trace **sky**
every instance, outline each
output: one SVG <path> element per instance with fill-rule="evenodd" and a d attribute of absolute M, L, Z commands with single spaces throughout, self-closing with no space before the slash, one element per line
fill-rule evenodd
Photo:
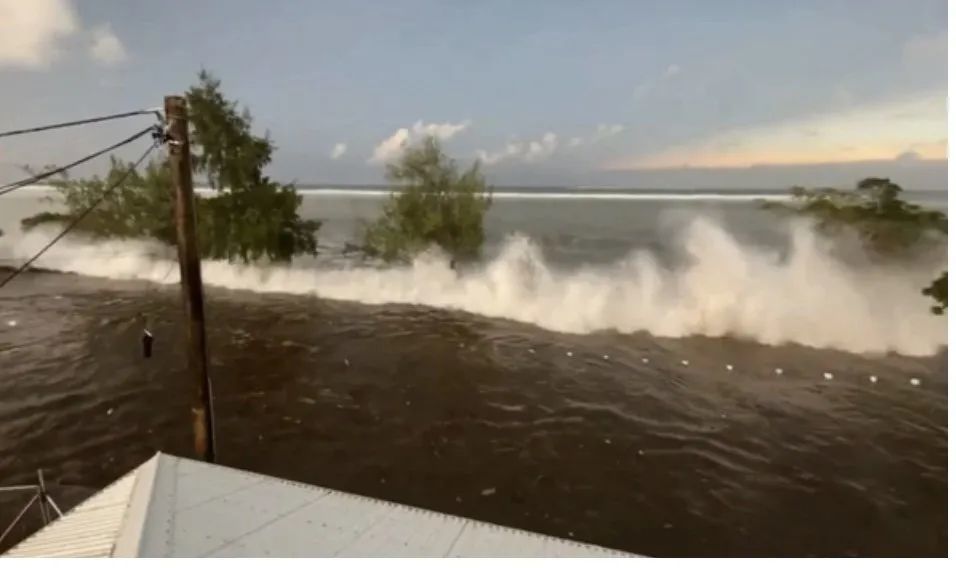
<path fill-rule="evenodd" d="M 889 176 L 913 189 L 946 189 L 947 124 L 947 6 L 945 0 L 729 0 L 467 1 L 410 0 L 364 1 L 205 0 L 201 2 L 126 0 L 0 0 L 0 130 L 161 105 L 163 96 L 185 91 L 203 66 L 221 79 L 225 93 L 251 110 L 258 132 L 268 131 L 278 148 L 270 172 L 276 178 L 307 183 L 383 184 L 384 165 L 427 134 L 439 137 L 448 153 L 464 164 L 479 159 L 492 182 L 499 185 L 576 185 L 664 188 L 847 186 L 866 175 Z M 17 178 L 17 164 L 43 165 L 68 161 L 118 140 L 144 126 L 144 119 L 0 141 L 0 183 Z"/>

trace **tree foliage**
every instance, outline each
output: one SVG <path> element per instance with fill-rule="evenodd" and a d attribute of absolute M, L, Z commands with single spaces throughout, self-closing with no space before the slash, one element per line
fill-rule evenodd
<path fill-rule="evenodd" d="M 392 186 L 392 193 L 379 218 L 366 228 L 364 243 L 367 251 L 388 261 L 398 260 L 407 261 L 430 246 L 436 245 L 449 254 L 454 261 L 467 261 L 479 256 L 484 239 L 484 216 L 491 203 L 491 195 L 478 162 L 460 174 L 456 163 L 442 152 L 439 142 L 433 137 L 428 137 L 419 145 L 407 148 L 397 163 L 387 165 L 386 177 Z"/>
<path fill-rule="evenodd" d="M 267 135 L 262 137 L 253 134 L 251 117 L 247 110 L 239 111 L 235 102 L 227 100 L 221 91 L 220 82 L 207 72 L 201 71 L 198 83 L 186 92 L 195 173 L 205 176 L 216 194 L 210 197 L 197 197 L 196 205 L 198 242 L 201 254 L 208 258 L 249 261 L 264 258 L 275 261 L 289 261 L 295 254 L 316 254 L 316 233 L 320 225 L 318 221 L 302 220 L 297 213 L 302 199 L 292 184 L 282 185 L 264 175 L 263 170 L 271 161 L 275 147 Z M 153 238 L 170 244 L 175 242 L 170 172 L 164 159 L 153 159 L 141 172 L 134 172 L 76 227 L 96 237 L 131 238 Z M 65 176 L 52 183 L 60 190 L 66 209 L 65 213 L 43 213 L 23 220 L 24 227 L 29 228 L 45 222 L 60 222 L 71 219 L 91 205 L 133 165 L 112 157 L 109 174 L 74 180 Z"/>
<path fill-rule="evenodd" d="M 793 188 L 792 193 L 793 199 L 785 203 L 767 202 L 764 207 L 772 210 L 811 217 L 819 230 L 830 234 L 849 229 L 860 236 L 870 253 L 876 257 L 900 260 L 925 248 L 944 243 L 948 231 L 947 216 L 944 212 L 925 208 L 901 199 L 902 187 L 885 178 L 867 178 L 859 181 L 855 190 Z M 940 315 L 947 310 L 947 272 L 943 272 L 931 285 L 921 291 L 925 294 L 937 302 L 931 309 Z"/>

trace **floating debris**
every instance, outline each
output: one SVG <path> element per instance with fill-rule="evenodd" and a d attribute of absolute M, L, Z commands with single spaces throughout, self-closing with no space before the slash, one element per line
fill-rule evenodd
<path fill-rule="evenodd" d="M 111 414 L 114 412 L 114 408 L 110 408 L 110 409 L 106 412 L 107 416 L 113 415 Z"/>
<path fill-rule="evenodd" d="M 572 538 L 576 535 L 575 534 L 573 531 L 568 531 L 567 535 Z"/>
<path fill-rule="evenodd" d="M 344 363 L 346 367 L 350 367 L 350 362 L 348 358 L 345 358 L 344 361 Z"/>
<path fill-rule="evenodd" d="M 528 348 L 528 353 L 533 354 L 537 353 L 536 352 L 535 349 L 531 348 Z"/>
<path fill-rule="evenodd" d="M 913 377 L 915 378 L 910 378 L 910 384 L 913 386 L 920 386 L 921 382 L 921 380 L 917 378 Z"/>
<path fill-rule="evenodd" d="M 612 444 L 611 443 L 611 440 L 609 439 L 604 439 L 604 443 L 608 445 Z"/>
<path fill-rule="evenodd" d="M 642 363 L 646 364 L 650 361 L 646 358 L 643 358 L 641 359 Z"/>
<path fill-rule="evenodd" d="M 567 354 L 568 357 L 573 357 L 573 353 L 572 351 L 568 351 Z"/>
<path fill-rule="evenodd" d="M 638 455 L 642 456 L 644 455 L 644 451 L 639 449 L 637 453 L 638 453 Z"/>
<path fill-rule="evenodd" d="M 783 369 L 779 368 L 776 368 L 775 370 L 775 374 L 778 375 L 782 375 L 783 373 Z"/>
<path fill-rule="evenodd" d="M 872 375 L 868 378 L 871 383 L 875 383 L 878 382 L 878 378 L 876 375 Z"/>
<path fill-rule="evenodd" d="M 411 402 L 410 404 L 410 401 L 405 401 L 405 405 L 408 406 L 410 406 Z"/>
<path fill-rule="evenodd" d="M 732 364 L 728 364 L 725 366 L 727 371 L 732 371 L 734 370 L 734 366 Z"/>
<path fill-rule="evenodd" d="M 460 496 L 456 496 L 455 500 L 456 500 L 457 503 L 461 503 L 462 502 L 462 498 Z"/>
<path fill-rule="evenodd" d="M 687 360 L 682 360 L 681 363 L 684 366 L 689 366 L 689 361 Z"/>
<path fill-rule="evenodd" d="M 316 404 L 316 400 L 312 398 L 308 397 L 300 397 L 298 400 L 303 403 L 312 405 Z"/>
<path fill-rule="evenodd" d="M 609 360 L 609 356 L 606 354 L 605 354 L 601 357 L 605 360 Z"/>
<path fill-rule="evenodd" d="M 18 323 L 16 320 L 9 320 L 7 323 L 8 326 L 12 327 L 16 327 Z"/>
<path fill-rule="evenodd" d="M 484 496 L 490 496 L 495 494 L 496 492 L 496 488 L 492 487 L 491 488 L 487 488 L 481 491 L 481 495 Z"/>
<path fill-rule="evenodd" d="M 824 372 L 823 374 L 823 378 L 828 381 L 833 379 L 833 374 L 829 372 Z"/>
<path fill-rule="evenodd" d="M 465 347 L 464 343 L 459 343 L 459 346 L 460 348 L 464 348 Z"/>

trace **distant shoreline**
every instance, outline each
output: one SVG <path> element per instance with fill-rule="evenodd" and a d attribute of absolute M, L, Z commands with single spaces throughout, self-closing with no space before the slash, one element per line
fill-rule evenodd
<path fill-rule="evenodd" d="M 603 188 L 599 189 L 552 187 L 499 187 L 492 190 L 493 199 L 524 200 L 631 200 L 664 201 L 698 200 L 709 201 L 785 200 L 791 197 L 790 189 L 618 189 Z M 305 195 L 322 195 L 346 197 L 361 197 L 378 198 L 387 196 L 392 192 L 388 186 L 380 185 L 342 185 L 315 186 L 299 185 L 297 191 Z M 948 201 L 948 192 L 944 190 L 906 190 L 905 194 L 914 200 L 935 202 Z M 24 190 L 41 191 L 53 190 L 52 186 L 40 184 L 23 187 Z M 207 194 L 213 191 L 207 187 L 196 187 L 197 193 Z"/>

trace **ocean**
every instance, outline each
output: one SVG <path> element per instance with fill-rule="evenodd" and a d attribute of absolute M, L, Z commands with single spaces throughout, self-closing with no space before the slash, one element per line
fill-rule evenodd
<path fill-rule="evenodd" d="M 219 461 L 231 466 L 648 555 L 936 556 L 947 553 L 947 318 L 932 315 L 920 290 L 946 262 L 927 258 L 904 269 L 875 265 L 853 254 L 852 243 L 834 243 L 758 207 L 754 199 L 783 199 L 783 192 L 656 192 L 610 189 L 512 189 L 499 192 L 486 219 L 487 242 L 480 262 L 454 271 L 440 254 L 423 254 L 411 266 L 385 267 L 345 251 L 384 203 L 381 187 L 304 190 L 303 216 L 322 219 L 319 255 L 280 266 L 203 263 Z M 63 500 L 72 504 L 159 451 L 190 456 L 190 387 L 183 368 L 182 315 L 173 250 L 148 241 L 92 242 L 71 235 L 0 293 L 0 484 L 27 483 L 41 467 Z M 48 229 L 20 234 L 18 220 L 42 208 L 42 192 L 28 189 L 0 199 L 0 265 L 14 265 L 50 240 Z M 152 359 L 141 358 L 141 317 L 148 316 L 156 340 Z M 923 203 L 945 209 L 945 193 L 912 194 Z M 6 496 L 0 501 L 0 522 L 16 513 L 17 502 Z"/>

